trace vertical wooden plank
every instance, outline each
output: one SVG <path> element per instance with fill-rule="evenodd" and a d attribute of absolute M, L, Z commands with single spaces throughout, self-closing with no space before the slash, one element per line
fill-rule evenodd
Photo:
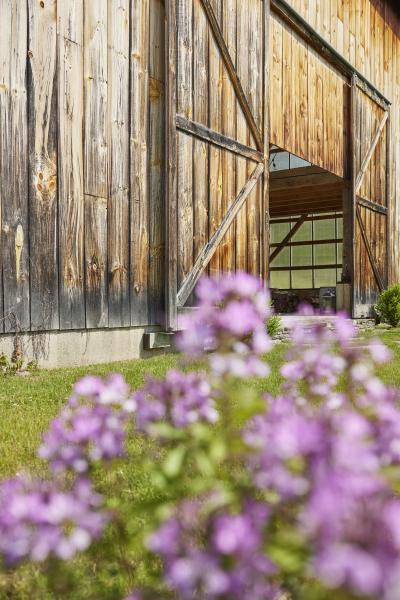
<path fill-rule="evenodd" d="M 109 39 L 108 74 L 109 134 L 109 189 L 108 212 L 108 259 L 109 323 L 110 327 L 121 327 L 131 325 L 129 282 L 129 242 L 130 238 L 129 223 L 129 119 L 129 51 L 130 13 L 129 0 L 110 0 L 108 7 L 108 35 Z"/>
<path fill-rule="evenodd" d="M 254 115 L 257 124 L 262 130 L 262 66 L 263 62 L 262 55 L 262 17 L 259 12 L 261 4 L 258 0 L 252 0 L 248 2 L 249 20 L 249 86 L 248 99 Z M 247 239 L 248 271 L 255 276 L 260 276 L 261 226 L 262 192 L 262 187 L 259 182 L 247 200 Z M 254 170 L 254 166 L 247 161 L 247 177 L 249 178 Z"/>
<path fill-rule="evenodd" d="M 283 55 L 282 59 L 283 63 L 283 95 L 282 99 L 283 127 L 284 133 L 282 147 L 291 150 L 294 142 L 293 137 L 294 121 L 292 113 L 292 101 L 293 103 L 291 85 L 292 63 L 292 46 L 290 29 L 284 24 L 282 25 L 283 41 Z"/>
<path fill-rule="evenodd" d="M 148 277 L 149 233 L 148 229 L 149 209 L 148 187 L 149 185 L 147 164 L 148 158 L 148 112 L 149 90 L 148 43 L 149 15 L 150 7 L 149 0 L 133 0 L 132 5 L 131 28 L 131 125 L 131 245 L 130 253 L 131 269 L 131 325 L 145 325 L 148 321 Z M 170 135 L 175 131 L 175 125 L 170 122 L 168 126 L 172 127 Z"/>
<path fill-rule="evenodd" d="M 269 87 L 270 117 L 270 143 L 282 147 L 284 134 L 283 131 L 283 112 L 280 110 L 276 110 L 276 106 L 282 106 L 283 83 L 283 77 L 282 54 L 283 50 L 282 39 L 282 27 L 276 16 L 271 13 L 270 20 L 270 29 L 271 27 L 270 42 L 271 47 L 270 54 L 270 82 Z M 242 52 L 239 45 L 238 52 Z"/>
<path fill-rule="evenodd" d="M 178 138 L 178 285 L 180 286 L 189 274 L 193 264 L 193 235 L 194 231 L 193 222 L 193 138 L 185 134 L 179 133 Z M 177 17 L 178 24 L 177 51 L 178 68 L 177 73 L 177 112 L 191 120 L 193 113 L 193 43 L 192 39 L 193 31 L 192 27 L 193 5 L 192 0 L 190 2 L 182 1 L 178 2 Z"/>
<path fill-rule="evenodd" d="M 269 151 L 270 145 L 270 106 L 269 102 L 270 70 L 271 26 L 270 0 L 267 0 L 262 3 L 263 17 L 263 34 L 264 46 L 263 65 L 262 69 L 263 75 L 263 95 L 264 109 L 263 118 L 264 163 L 263 186 L 263 198 L 261 218 L 262 220 L 262 254 L 261 275 L 265 286 L 269 285 L 269 254 L 270 250 L 269 209 L 269 188 L 270 178 L 269 167 L 270 155 Z"/>
<path fill-rule="evenodd" d="M 4 44 L 9 40 L 9 69 L 8 90 L 4 92 L 5 108 L 1 146 L 3 177 L 2 210 L 2 246 L 4 313 L 5 317 L 4 326 L 5 331 L 29 329 L 30 323 L 29 290 L 29 263 L 28 246 L 29 242 L 28 221 L 28 131 L 26 78 L 27 56 L 27 3 L 12 2 L 10 6 L 0 6 L 5 16 L 5 28 L 10 27 L 11 38 L 6 31 Z"/>
<path fill-rule="evenodd" d="M 107 0 L 99 0 L 85 4 L 84 25 L 84 83 L 85 87 L 84 126 L 84 177 L 85 211 L 85 280 L 86 302 L 86 328 L 106 327 L 108 323 L 107 267 L 107 219 L 108 173 L 107 79 L 108 75 L 107 40 L 108 11 Z"/>
<path fill-rule="evenodd" d="M 30 288 L 31 298 L 31 330 L 46 330 L 59 328 L 58 296 L 57 173 L 57 23 L 56 0 L 50 0 L 43 6 L 33 0 L 28 1 L 29 18 L 29 49 L 28 53 L 29 67 L 28 73 L 29 105 L 29 209 L 30 229 L 29 233 L 31 282 Z"/>
<path fill-rule="evenodd" d="M 165 306 L 166 310 L 165 325 L 167 330 L 175 330 L 177 325 L 177 193 L 177 179 L 176 172 L 177 150 L 177 139 L 175 119 L 176 115 L 176 53 L 177 49 L 176 30 L 176 0 L 166 0 L 166 105 L 166 203 L 165 207 L 166 239 L 166 271 Z"/>
<path fill-rule="evenodd" d="M 149 99 L 150 103 L 149 124 L 149 160 L 150 164 L 149 185 L 149 201 L 150 205 L 149 222 L 149 324 L 162 324 L 164 291 L 163 286 L 164 264 L 164 232 L 161 225 L 163 221 L 164 187 L 163 175 L 164 171 L 165 145 L 165 66 L 164 61 L 165 55 L 164 22 L 165 14 L 163 0 L 152 0 L 150 8 L 150 57 L 149 64 L 150 86 Z"/>
<path fill-rule="evenodd" d="M 209 33 L 206 16 L 199 0 L 194 0 L 193 11 L 193 54 L 194 58 L 193 65 L 193 120 L 208 125 L 209 66 L 208 62 L 209 44 Z M 195 138 L 193 149 L 193 196 L 195 200 L 194 205 L 194 261 L 208 241 L 208 173 L 209 165 L 208 158 L 209 154 L 207 144 Z"/>
<path fill-rule="evenodd" d="M 244 3 L 239 1 L 237 3 L 236 26 L 237 44 L 237 69 L 238 75 L 246 92 L 248 88 L 249 67 L 248 40 L 249 33 L 247 25 L 247 7 Z M 244 205 L 237 216 L 236 225 L 236 269 L 239 271 L 247 271 L 247 216 L 246 205 Z M 247 175 L 246 161 L 239 157 L 236 162 L 236 196 L 246 183 Z M 238 108 L 236 114 L 236 131 L 237 139 L 243 143 L 247 143 L 248 130 L 244 116 L 240 108 Z"/>
<path fill-rule="evenodd" d="M 224 68 L 222 83 L 222 132 L 232 138 L 236 139 L 236 105 L 235 94 L 227 71 Z M 233 154 L 227 152 L 223 152 L 222 157 L 222 216 L 226 213 L 229 206 L 236 197 L 235 189 L 236 185 L 236 160 Z M 225 41 L 233 61 L 236 65 L 236 20 L 237 0 L 225 0 L 223 4 L 222 29 Z M 220 254 L 221 268 L 223 272 L 232 272 L 235 268 L 235 241 L 236 225 L 235 221 L 228 230 L 222 241 L 219 250 Z"/>
<path fill-rule="evenodd" d="M 85 328 L 84 265 L 84 208 L 83 185 L 83 138 L 82 134 L 83 116 L 83 0 L 64 0 L 57 3 L 59 74 L 58 88 L 59 104 L 59 131 L 58 150 L 59 164 L 58 168 L 59 178 L 59 267 L 60 329 Z"/>
<path fill-rule="evenodd" d="M 4 331 L 3 294 L 3 235 L 2 212 L 5 201 L 9 195 L 10 169 L 8 153 L 10 118 L 10 49 L 12 44 L 11 39 L 11 0 L 0 0 L 0 13 L 2 17 L 0 21 L 0 130 L 0 231 L 0 333 Z"/>
<path fill-rule="evenodd" d="M 210 128 L 216 131 L 221 131 L 222 123 L 222 81 L 223 65 L 219 50 L 211 34 L 209 35 L 209 71 L 210 75 L 209 94 L 209 124 Z M 209 153 L 209 235 L 211 237 L 218 227 L 222 219 L 221 209 L 222 203 L 222 151 L 216 147 L 210 146 Z M 210 275 L 215 276 L 220 273 L 221 269 L 220 258 L 220 253 L 216 252 L 211 261 L 209 267 Z M 220 23 L 221 19 L 222 0 L 215 0 L 214 5 L 215 14 Z"/>

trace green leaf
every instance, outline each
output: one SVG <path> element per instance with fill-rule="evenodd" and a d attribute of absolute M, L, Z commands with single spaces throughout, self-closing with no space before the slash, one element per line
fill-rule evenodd
<path fill-rule="evenodd" d="M 182 469 L 183 464 L 186 453 L 186 448 L 184 445 L 180 445 L 175 448 L 169 452 L 163 464 L 163 471 L 166 476 L 170 478 L 176 478 L 180 473 Z"/>

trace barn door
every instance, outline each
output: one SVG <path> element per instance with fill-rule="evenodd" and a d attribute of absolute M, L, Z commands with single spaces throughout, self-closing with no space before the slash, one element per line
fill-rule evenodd
<path fill-rule="evenodd" d="M 390 128 L 389 107 L 362 87 L 359 81 L 355 76 L 352 83 L 353 172 L 354 267 L 353 306 L 353 317 L 358 318 L 372 316 L 374 306 L 380 292 L 388 285 L 388 231 L 390 188 Z"/>
<path fill-rule="evenodd" d="M 264 87 L 268 78 L 265 74 L 269 1 L 263 0 L 169 0 L 167 23 L 168 65 L 168 91 L 167 195 L 166 212 L 167 244 L 166 285 L 167 329 L 176 329 L 178 311 L 191 304 L 196 283 L 204 272 L 216 275 L 242 269 L 264 278 L 267 252 L 264 247 L 268 190 L 268 142 L 265 94 Z"/>

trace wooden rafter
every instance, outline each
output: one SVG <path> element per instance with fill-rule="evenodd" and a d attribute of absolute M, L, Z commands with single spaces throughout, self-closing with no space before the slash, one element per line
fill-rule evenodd
<path fill-rule="evenodd" d="M 227 211 L 220 225 L 203 249 L 197 259 L 190 273 L 183 283 L 181 288 L 178 293 L 178 306 L 182 308 L 193 291 L 204 270 L 214 255 L 221 241 L 250 194 L 256 185 L 260 177 L 264 171 L 264 165 L 260 163 L 257 167 Z"/>
<path fill-rule="evenodd" d="M 205 12 L 213 34 L 220 51 L 224 63 L 227 70 L 236 94 L 239 103 L 241 107 L 257 146 L 257 148 L 260 152 L 264 151 L 263 137 L 256 123 L 251 109 L 228 48 L 213 9 L 209 0 L 201 0 Z"/>
<path fill-rule="evenodd" d="M 384 288 L 384 284 L 375 261 L 369 241 L 364 225 L 361 214 L 359 206 L 356 206 L 356 213 L 357 219 L 360 229 L 363 240 L 368 256 L 380 293 Z"/>
<path fill-rule="evenodd" d="M 285 237 L 279 245 L 273 252 L 270 256 L 270 265 L 273 261 L 280 253 L 291 239 L 304 223 L 308 216 L 308 214 L 305 214 L 298 219 L 294 226 Z"/>
<path fill-rule="evenodd" d="M 383 130 L 388 119 L 389 114 L 386 110 L 380 123 L 366 155 L 361 166 L 360 171 L 357 176 L 355 184 L 355 193 L 357 194 L 360 189 L 365 175 L 369 164 L 373 155 L 375 149 L 378 143 L 381 136 Z"/>
<path fill-rule="evenodd" d="M 264 162 L 264 157 L 262 153 L 255 149 L 241 143 L 236 140 L 209 128 L 200 123 L 193 121 L 187 119 L 181 115 L 176 115 L 176 127 L 181 131 L 207 142 L 227 150 L 244 158 L 252 160 L 256 162 Z"/>

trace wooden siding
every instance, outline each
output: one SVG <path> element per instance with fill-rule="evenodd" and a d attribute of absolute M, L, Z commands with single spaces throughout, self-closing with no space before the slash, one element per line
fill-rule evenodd
<path fill-rule="evenodd" d="M 163 221 L 165 113 L 164 22 L 164 0 L 53 0 L 18 2 L 14 0 L 0 0 L 0 270 L 0 331 L 70 329 L 130 326 L 163 323 L 163 304 L 164 238 Z"/>
<path fill-rule="evenodd" d="M 177 147 L 177 225 L 178 289 L 190 278 L 192 270 L 205 247 L 223 224 L 225 217 L 255 170 L 255 162 L 242 156 L 252 156 L 258 162 L 263 162 L 264 156 L 257 144 L 252 131 L 257 130 L 263 139 L 264 117 L 264 3 L 260 0 L 248 0 L 244 3 L 237 0 L 183 0 L 177 2 L 177 97 L 176 110 L 178 122 Z M 217 246 L 208 266 L 208 271 L 212 276 L 242 268 L 260 277 L 263 269 L 262 261 L 263 183 L 261 178 L 251 191 Z M 208 2 L 215 17 L 232 66 L 230 71 L 211 27 L 204 6 Z M 248 107 L 247 115 L 241 106 L 238 91 L 241 86 L 242 100 Z"/>
<path fill-rule="evenodd" d="M 270 115 L 271 143 L 344 178 L 348 161 L 347 132 L 345 120 L 348 113 L 349 85 L 345 78 L 322 58 L 281 19 L 272 12 L 271 17 L 270 52 Z"/>
<path fill-rule="evenodd" d="M 289 4 L 323 37 L 366 77 L 392 102 L 391 113 L 392 114 L 390 135 L 391 161 L 390 184 L 390 220 L 389 251 L 390 281 L 400 281 L 400 246 L 399 242 L 400 232 L 400 127 L 399 123 L 400 105 L 400 18 L 392 3 L 381 0 L 288 0 Z M 366 186 L 379 185 L 383 185 L 384 175 L 374 175 L 371 184 L 367 178 Z M 379 189 L 375 192 L 378 199 L 381 194 Z M 369 195 L 370 191 L 364 188 L 364 194 Z M 382 152 L 384 141 L 377 152 Z"/>

